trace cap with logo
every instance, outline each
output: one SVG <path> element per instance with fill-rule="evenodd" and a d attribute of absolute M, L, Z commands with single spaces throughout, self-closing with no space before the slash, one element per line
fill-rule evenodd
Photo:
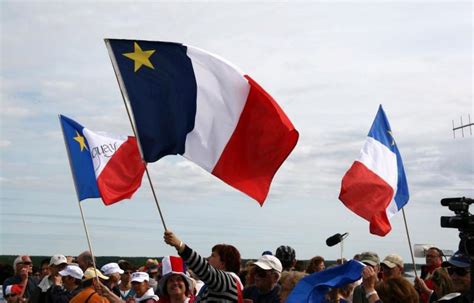
<path fill-rule="evenodd" d="M 57 255 L 53 255 L 50 260 L 49 266 L 57 266 L 63 264 L 67 264 L 67 260 L 65 256 L 60 254 L 55 254 Z"/>
<path fill-rule="evenodd" d="M 148 273 L 142 272 L 133 272 L 131 278 L 131 282 L 138 282 L 140 283 L 145 281 L 149 281 L 149 277 Z"/>

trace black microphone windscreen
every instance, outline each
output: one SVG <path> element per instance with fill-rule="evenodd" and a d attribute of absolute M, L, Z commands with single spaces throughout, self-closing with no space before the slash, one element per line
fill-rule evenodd
<path fill-rule="evenodd" d="M 327 237 L 326 244 L 330 247 L 331 247 L 341 242 L 342 238 L 341 234 L 339 233 L 338 233 L 334 235 L 328 238 Z"/>

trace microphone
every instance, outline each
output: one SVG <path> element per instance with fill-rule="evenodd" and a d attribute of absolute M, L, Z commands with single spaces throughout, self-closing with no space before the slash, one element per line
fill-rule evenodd
<path fill-rule="evenodd" d="M 331 247 L 339 243 L 348 236 L 348 233 L 345 233 L 341 235 L 342 234 L 338 233 L 326 239 L 326 244 L 330 247 Z"/>

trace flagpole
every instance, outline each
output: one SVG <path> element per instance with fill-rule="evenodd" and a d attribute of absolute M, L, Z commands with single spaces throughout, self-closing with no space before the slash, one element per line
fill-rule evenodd
<path fill-rule="evenodd" d="M 65 145 L 67 152 L 69 162 L 70 170 L 72 174 L 77 198 L 80 211 L 83 224 L 90 253 L 91 253 L 92 261 L 94 268 L 95 274 L 95 278 L 97 282 L 97 285 L 100 285 L 99 280 L 97 273 L 97 268 L 95 260 L 95 256 L 93 252 L 91 242 L 90 240 L 88 231 L 83 213 L 82 204 L 81 206 L 79 192 L 77 187 L 77 183 L 76 176 L 74 172 L 71 164 L 72 162 L 69 148 L 67 144 L 67 139 L 66 139 L 64 130 L 63 125 L 61 122 L 61 117 L 62 116 L 58 115 Z"/>
<path fill-rule="evenodd" d="M 412 260 L 414 273 L 416 278 L 418 278 L 415 261 L 410 238 L 407 223 L 406 216 L 404 210 L 404 208 L 402 208 L 402 212 L 405 226 L 406 234 L 407 234 L 407 238 L 409 246 L 409 249 L 411 254 L 411 258 Z"/>
<path fill-rule="evenodd" d="M 109 54 L 119 86 L 129 120 L 133 133 L 137 140 L 140 153 L 142 160 L 145 165 L 145 170 L 147 177 L 149 183 L 151 188 L 155 203 L 157 207 L 163 226 L 166 232 L 167 229 L 161 209 L 159 204 L 149 172 L 147 168 L 146 162 L 144 160 L 143 152 L 140 141 L 139 137 L 138 137 L 133 118 L 130 112 L 132 110 L 128 108 L 129 100 L 127 92 L 126 94 L 126 89 L 123 83 L 123 80 L 119 72 L 117 72 L 118 68 L 115 58 L 108 39 L 104 39 L 106 46 L 108 50 Z"/>

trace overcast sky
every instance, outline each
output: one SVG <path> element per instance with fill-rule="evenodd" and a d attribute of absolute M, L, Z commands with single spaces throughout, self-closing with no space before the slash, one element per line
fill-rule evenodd
<path fill-rule="evenodd" d="M 409 263 L 409 251 L 401 212 L 391 219 L 393 231 L 384 238 L 368 234 L 368 223 L 348 210 L 338 199 L 341 178 L 358 155 L 380 104 L 383 104 L 404 162 L 411 197 L 405 209 L 412 243 L 431 243 L 446 249 L 457 249 L 458 230 L 440 228 L 440 216 L 453 214 L 439 203 L 443 197 L 474 196 L 474 138 L 466 128 L 464 139 L 459 131 L 453 139 L 452 120 L 458 125 L 460 117 L 473 120 L 472 2 L 389 2 L 243 3 L 102 2 L 48 2 L 2 1 L 1 5 L 0 254 L 76 255 L 88 248 L 57 115 L 67 115 L 90 129 L 123 135 L 132 133 L 103 38 L 120 38 L 183 42 L 217 54 L 238 66 L 264 87 L 278 102 L 301 134 L 297 146 L 275 176 L 268 198 L 262 208 L 253 200 L 179 156 L 168 156 L 149 166 L 167 226 L 192 247 L 207 257 L 215 243 L 230 243 L 238 248 L 244 258 L 256 258 L 265 250 L 273 250 L 283 244 L 295 247 L 298 259 L 308 259 L 318 254 L 332 260 L 340 256 L 339 247 L 326 247 L 324 239 L 337 232 L 350 232 L 344 246 L 344 255 L 348 257 L 365 250 L 373 250 L 383 256 L 396 251 Z M 95 255 L 160 256 L 176 253 L 162 241 L 163 229 L 148 183 L 144 178 L 142 186 L 132 199 L 105 208 L 100 199 L 88 199 L 82 203 Z"/>

